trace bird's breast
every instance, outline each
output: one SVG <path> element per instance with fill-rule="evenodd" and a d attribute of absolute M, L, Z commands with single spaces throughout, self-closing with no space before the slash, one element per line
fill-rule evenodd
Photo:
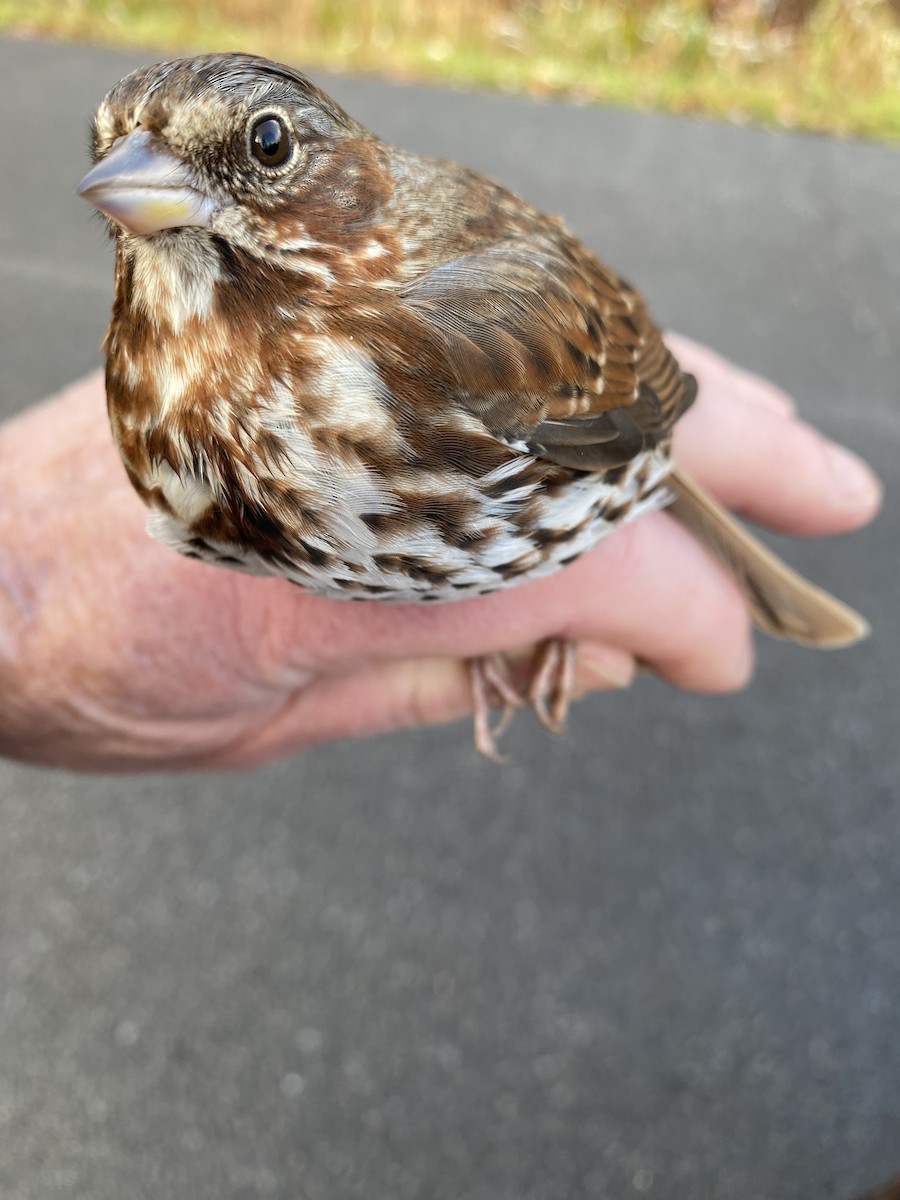
<path fill-rule="evenodd" d="M 666 452 L 646 452 L 612 478 L 557 467 L 496 441 L 473 415 L 450 408 L 436 414 L 399 403 L 367 349 L 350 334 L 336 336 L 309 328 L 282 334 L 266 358 L 258 345 L 246 344 L 208 317 L 187 338 L 162 327 L 142 342 L 112 331 L 108 359 L 110 413 L 116 439 L 134 485 L 151 510 L 150 533 L 185 554 L 256 573 L 280 575 L 316 593 L 335 597 L 438 601 L 492 591 L 548 572 L 579 556 L 614 526 L 664 499 L 660 484 L 669 466 Z"/>

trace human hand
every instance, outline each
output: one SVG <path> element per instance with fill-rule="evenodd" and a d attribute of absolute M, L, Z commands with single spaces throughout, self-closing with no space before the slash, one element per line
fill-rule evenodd
<path fill-rule="evenodd" d="M 492 595 L 435 606 L 333 601 L 304 594 L 285 581 L 247 576 L 183 558 L 145 535 L 143 507 L 125 477 L 107 426 L 102 378 L 98 372 L 0 427 L 0 753 L 34 762 L 84 769 L 163 769 L 247 766 L 323 741 L 458 717 L 470 709 L 465 658 L 528 647 L 552 634 L 573 638 L 579 645 L 576 691 L 628 685 L 639 660 L 679 687 L 724 692 L 744 686 L 752 668 L 752 648 L 746 612 L 734 582 L 687 532 L 664 513 L 652 513 L 623 528 L 562 572 Z M 843 532 L 865 524 L 877 510 L 880 489 L 868 468 L 834 470 L 832 455 L 844 453 L 794 417 L 788 400 L 778 389 L 682 337 L 667 338 L 685 368 L 700 379 L 700 399 L 677 426 L 675 459 L 723 503 L 778 531 L 808 535 Z"/>

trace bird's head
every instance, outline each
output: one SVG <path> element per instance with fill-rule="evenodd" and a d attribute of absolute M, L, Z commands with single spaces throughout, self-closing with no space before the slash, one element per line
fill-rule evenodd
<path fill-rule="evenodd" d="M 92 127 L 93 166 L 78 186 L 78 193 L 109 218 L 118 237 L 145 237 L 178 230 L 204 230 L 228 243 L 266 258 L 341 239 L 341 227 L 371 222 L 384 195 L 384 172 L 379 168 L 377 140 L 301 73 L 251 55 L 219 54 L 161 63 L 135 71 L 115 85 L 100 105 Z"/>

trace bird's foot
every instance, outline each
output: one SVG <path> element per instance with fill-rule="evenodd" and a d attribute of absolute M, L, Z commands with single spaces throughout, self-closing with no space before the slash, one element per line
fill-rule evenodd
<path fill-rule="evenodd" d="M 500 653 L 466 660 L 473 702 L 475 746 L 481 754 L 495 762 L 506 761 L 497 748 L 497 740 L 507 729 L 517 708 L 530 705 L 543 725 L 553 733 L 563 733 L 572 692 L 576 657 L 576 645 L 570 639 L 555 637 L 541 642 L 534 651 L 524 670 L 524 684 L 519 683 L 507 658 Z M 491 707 L 502 708 L 499 719 L 492 723 Z"/>
<path fill-rule="evenodd" d="M 550 731 L 558 734 L 563 732 L 572 694 L 576 659 L 576 643 L 569 638 L 555 637 L 546 640 L 537 646 L 531 665 L 531 673 L 526 697 L 542 724 Z"/>
<path fill-rule="evenodd" d="M 476 749 L 487 758 L 498 763 L 506 761 L 497 748 L 497 740 L 508 727 L 515 710 L 526 702 L 513 679 L 509 664 L 501 653 L 467 660 L 467 666 L 473 703 L 474 723 L 474 738 Z M 498 705 L 503 708 L 499 720 L 492 725 L 491 708 Z"/>

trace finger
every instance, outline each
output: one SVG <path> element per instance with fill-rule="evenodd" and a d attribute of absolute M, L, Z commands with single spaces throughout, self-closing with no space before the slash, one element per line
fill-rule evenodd
<path fill-rule="evenodd" d="M 430 724 L 454 720 L 470 710 L 468 683 L 462 659 L 436 657 L 365 664 L 355 669 L 319 679 L 315 684 L 292 691 L 277 712 L 268 714 L 237 741 L 220 749 L 208 766 L 253 766 L 317 744 L 345 738 L 370 735 L 409 725 Z"/>
<path fill-rule="evenodd" d="M 709 348 L 682 335 L 667 331 L 664 339 L 684 370 L 696 376 L 701 391 L 759 408 L 764 408 L 774 413 L 786 416 L 794 414 L 795 405 L 791 397 L 778 386 L 762 376 L 738 366 Z"/>
<path fill-rule="evenodd" d="M 780 531 L 801 535 L 829 534 L 854 529 L 870 520 L 880 505 L 881 487 L 872 470 L 852 452 L 826 439 L 816 430 L 798 420 L 747 405 L 721 402 L 721 397 L 700 395 L 695 405 L 675 427 L 675 456 L 678 462 L 725 505 Z"/>
<path fill-rule="evenodd" d="M 423 658 L 368 665 L 355 671 L 321 679 L 315 686 L 295 690 L 276 714 L 268 713 L 252 730 L 203 761 L 194 760 L 190 765 L 223 767 L 256 765 L 295 752 L 311 745 L 351 737 L 371 735 L 399 728 L 442 723 L 462 718 L 472 711 L 472 699 L 469 677 L 462 658 Z M 590 691 L 607 690 L 627 686 L 636 670 L 632 659 L 614 647 L 591 644 L 580 647 L 573 694 L 577 697 Z"/>
<path fill-rule="evenodd" d="M 576 663 L 573 696 L 578 697 L 597 690 L 620 690 L 631 686 L 637 671 L 637 665 L 633 655 L 617 647 L 603 642 L 584 639 L 576 643 Z"/>
<path fill-rule="evenodd" d="M 641 518 L 612 537 L 594 552 L 603 565 L 601 577 L 607 584 L 607 593 L 599 597 L 587 581 L 578 592 L 590 598 L 581 637 L 594 637 L 625 651 L 666 680 L 682 688 L 706 692 L 732 691 L 744 687 L 752 674 L 753 653 L 749 619 L 744 600 L 733 577 L 716 562 L 687 530 L 663 512 Z M 596 563 L 586 562 L 585 572 L 596 570 Z"/>

